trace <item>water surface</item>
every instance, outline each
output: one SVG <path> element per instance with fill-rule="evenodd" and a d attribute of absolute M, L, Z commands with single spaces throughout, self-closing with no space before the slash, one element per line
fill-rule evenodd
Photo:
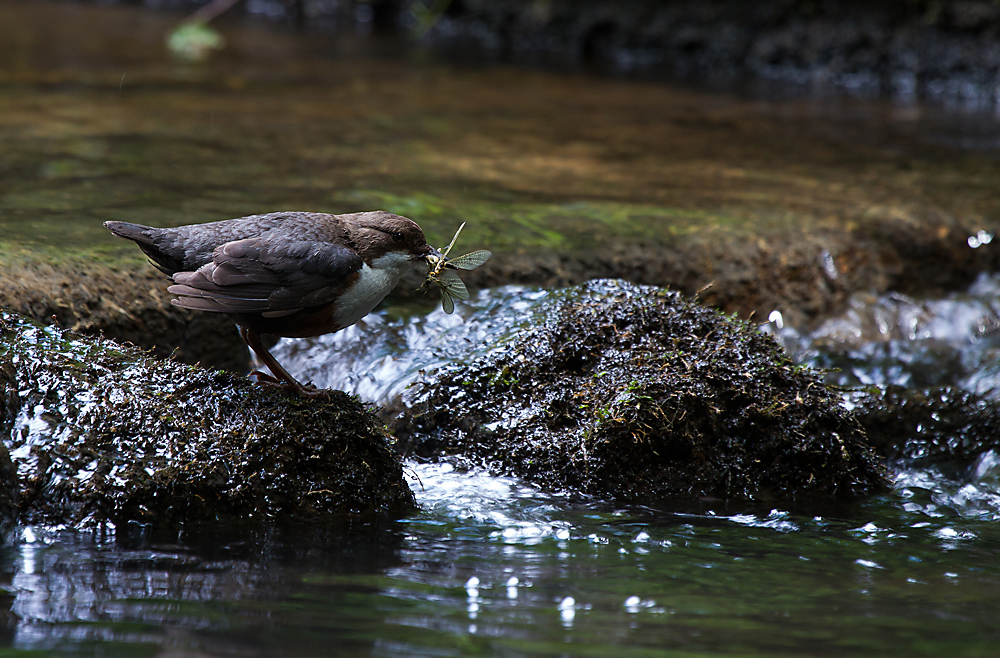
<path fill-rule="evenodd" d="M 895 493 L 859 506 L 818 515 L 782 510 L 730 510 L 717 503 L 697 510 L 616 509 L 539 493 L 506 479 L 456 472 L 449 466 L 411 466 L 412 481 L 423 512 L 389 527 L 292 541 L 258 536 L 250 543 L 201 548 L 136 540 L 132 544 L 26 530 L 21 540 L 4 552 L 9 595 L 8 636 L 14 648 L 56 650 L 76 655 L 349 656 L 775 655 L 792 656 L 990 656 L 1000 640 L 996 614 L 1000 587 L 997 468 L 995 459 L 979 478 L 960 484 L 924 474 L 901 474 Z M 980 507 L 966 502 L 979 495 Z"/>
<path fill-rule="evenodd" d="M 295 35 L 285 28 L 230 20 L 220 24 L 230 48 L 202 65 L 174 61 L 161 44 L 176 14 L 39 2 L 0 3 L 0 247 L 60 254 L 83 248 L 132 251 L 99 227 L 106 218 L 169 226 L 283 209 L 346 211 L 383 207 L 419 219 L 436 245 L 444 243 L 461 220 L 470 220 L 463 243 L 516 254 L 691 233 L 707 240 L 729 230 L 762 245 L 775 231 L 860 232 L 873 220 L 917 222 L 929 213 L 993 231 L 1000 214 L 996 119 L 857 100 L 768 99 L 563 73 L 455 66 L 388 44 L 342 35 Z M 137 525 L 84 535 L 65 528 L 17 528 L 0 553 L 2 655 L 273 656 L 996 656 L 1000 649 L 1000 456 L 989 449 L 963 473 L 895 464 L 893 492 L 859 504 L 826 508 L 731 506 L 720 500 L 624 509 L 551 494 L 451 464 L 408 464 L 409 476 L 422 510 L 411 518 L 378 525 L 302 531 L 191 529 L 176 537 Z M 817 331 L 770 328 L 800 360 L 838 368 L 842 384 L 955 385 L 986 394 L 995 390 L 997 284 L 986 277 L 969 291 L 922 300 L 893 295 L 858 297 Z M 277 351 L 299 376 L 356 391 L 371 402 L 393 401 L 426 370 L 487 348 L 550 292 L 508 286 L 485 292 L 448 317 L 439 310 L 391 308 L 338 335 L 282 344 Z"/>
<path fill-rule="evenodd" d="M 418 219 L 436 244 L 446 242 L 460 220 L 470 220 L 464 238 L 500 251 L 599 246 L 616 239 L 660 240 L 696 231 L 707 239 L 734 231 L 766 237 L 770 231 L 851 231 L 878 219 L 920 219 L 928 212 L 991 230 L 1000 212 L 998 118 L 992 115 L 949 115 L 932 108 L 834 98 L 764 99 L 636 81 L 498 67 L 474 68 L 432 61 L 421 52 L 348 34 L 299 34 L 282 27 L 228 18 L 218 25 L 229 46 L 205 64 L 171 59 L 163 39 L 181 15 L 128 8 L 41 2 L 6 2 L 0 10 L 0 42 L 0 220 L 4 240 L 37 245 L 121 245 L 100 227 L 107 218 L 169 226 L 288 209 L 341 212 L 382 207 Z"/>
<path fill-rule="evenodd" d="M 992 656 L 1000 637 L 1000 450 L 987 448 L 969 468 L 894 463 L 891 492 L 859 503 L 819 506 L 735 504 L 715 499 L 627 508 L 539 490 L 457 463 L 408 463 L 406 471 L 421 512 L 401 521 L 327 529 L 269 530 L 188 529 L 179 536 L 164 538 L 155 528 L 136 525 L 94 534 L 24 527 L 4 551 L 3 570 L 11 613 L 6 627 L 11 646 L 84 655 L 271 656 L 457 656 L 670 655 L 725 656 Z M 452 314 L 385 310 L 345 333 L 312 340 L 284 341 L 275 351 L 295 375 L 357 391 L 368 400 L 390 403 L 429 370 L 486 349 L 520 319 L 527 322 L 552 293 L 515 286 L 482 293 Z M 949 335 L 972 365 L 987 348 L 971 349 L 970 318 L 988 322 L 982 300 L 995 297 L 996 279 L 985 278 L 964 294 L 933 300 L 905 300 L 924 309 L 922 324 L 896 323 L 912 331 L 885 339 L 920 357 L 905 362 L 915 378 L 942 363 L 923 341 Z M 892 300 L 875 298 L 808 336 L 785 333 L 784 339 L 807 345 L 814 361 L 846 358 L 823 346 L 833 327 L 863 326 L 856 318 L 878 316 Z M 896 372 L 868 357 L 869 369 L 843 371 L 884 386 Z M 939 384 L 976 386 L 959 371 Z M 884 344 L 869 335 L 858 350 Z"/>

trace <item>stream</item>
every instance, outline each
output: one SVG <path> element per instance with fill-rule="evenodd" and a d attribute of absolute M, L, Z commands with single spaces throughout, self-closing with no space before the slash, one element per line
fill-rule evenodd
<path fill-rule="evenodd" d="M 819 237 L 877 216 L 905 218 L 928 211 L 977 223 L 968 249 L 989 250 L 1000 213 L 1000 123 L 995 117 L 861 99 L 757 97 L 588 74 L 446 64 L 375 38 L 294 33 L 285 27 L 230 19 L 221 23 L 229 47 L 205 64 L 171 61 L 162 37 L 181 15 L 120 6 L 11 2 L 0 6 L 0 33 L 0 256 L 27 252 L 57 261 L 72 256 L 145 266 L 135 249 L 115 241 L 100 225 L 106 219 L 177 225 L 282 209 L 349 211 L 381 207 L 418 219 L 433 244 L 443 244 L 462 220 L 470 221 L 462 246 L 493 248 L 525 272 L 476 291 L 450 315 L 428 298 L 396 297 L 357 325 L 334 335 L 281 342 L 273 353 L 297 378 L 358 394 L 366 402 L 392 409 L 427 372 L 481 354 L 512 328 L 527 322 L 553 289 L 530 284 L 561 277 L 539 253 L 650 240 L 652 235 L 746 236 L 748 246 L 791 227 Z M 297 530 L 191 528 L 173 537 L 139 524 L 86 533 L 63 527 L 17 527 L 0 546 L 0 656 L 554 656 L 873 656 L 1000 656 L 1000 446 L 960 472 L 933 465 L 890 464 L 893 486 L 885 495 L 846 505 L 733 504 L 718 500 L 630 507 L 540 491 L 460 462 L 406 462 L 406 476 L 420 508 L 410 519 Z M 826 369 L 829 381 L 844 386 L 952 387 L 996 398 L 1000 375 L 1000 277 L 984 274 L 959 286 L 902 292 L 852 292 L 834 313 L 804 321 L 789 307 L 768 306 L 756 319 L 799 362 Z M 826 251 L 828 279 L 835 283 L 838 267 Z"/>
<path fill-rule="evenodd" d="M 546 493 L 461 463 L 406 463 L 406 474 L 421 510 L 414 517 L 372 526 L 306 532 L 228 533 L 223 529 L 188 530 L 177 538 L 155 537 L 155 529 L 136 525 L 103 535 L 56 528 L 24 527 L 3 552 L 3 578 L 10 606 L 7 629 L 12 647 L 81 655 L 313 656 L 594 655 L 982 656 L 991 655 L 1000 638 L 995 614 L 1000 602 L 1000 452 L 990 449 L 965 471 L 895 464 L 891 492 L 859 503 L 801 508 L 707 500 L 678 505 L 619 507 L 584 498 Z M 832 370 L 827 377 L 843 383 L 949 385 L 980 391 L 993 388 L 996 339 L 981 330 L 996 319 L 997 277 L 984 277 L 963 293 L 936 299 L 858 296 L 847 311 L 806 335 L 767 325 L 797 357 Z M 295 376 L 359 393 L 365 399 L 389 406 L 427 371 L 482 350 L 519 319 L 524 323 L 548 295 L 544 290 L 513 286 L 481 292 L 452 315 L 393 307 L 378 312 L 349 330 L 319 339 L 285 340 L 274 351 Z"/>

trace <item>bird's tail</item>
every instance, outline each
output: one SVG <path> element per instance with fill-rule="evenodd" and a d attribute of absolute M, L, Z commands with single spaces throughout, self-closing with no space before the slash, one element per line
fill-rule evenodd
<path fill-rule="evenodd" d="M 181 264 L 174 258 L 162 250 L 158 237 L 164 230 L 133 223 L 118 221 L 105 221 L 104 226 L 117 236 L 123 238 L 133 240 L 149 258 L 151 263 L 166 274 L 171 275 L 181 268 Z"/>
<path fill-rule="evenodd" d="M 138 242 L 149 241 L 147 233 L 150 231 L 150 227 L 128 222 L 116 221 L 105 221 L 104 226 L 117 236 Z"/>

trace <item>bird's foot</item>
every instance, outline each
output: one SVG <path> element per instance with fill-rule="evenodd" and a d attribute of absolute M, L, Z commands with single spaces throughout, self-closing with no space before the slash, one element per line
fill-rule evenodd
<path fill-rule="evenodd" d="M 330 389 L 320 389 L 315 386 L 310 384 L 304 385 L 293 379 L 289 381 L 283 380 L 258 370 L 256 370 L 250 373 L 249 378 L 262 386 L 284 389 L 295 393 L 303 397 L 311 399 L 326 399 L 330 397 Z"/>
<path fill-rule="evenodd" d="M 311 399 L 329 399 L 331 394 L 331 389 L 320 389 L 315 386 L 310 384 L 304 385 L 297 383 L 294 385 L 286 383 L 285 382 L 284 387 L 289 390 L 294 392 L 303 397 Z"/>

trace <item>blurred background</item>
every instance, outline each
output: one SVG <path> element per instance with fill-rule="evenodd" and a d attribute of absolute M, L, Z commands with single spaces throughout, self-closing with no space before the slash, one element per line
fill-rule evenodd
<path fill-rule="evenodd" d="M 56 3 L 7 0 L 0 5 L 0 106 L 2 247 L 59 248 L 59 258 L 110 250 L 127 260 L 128 249 L 100 226 L 107 218 L 170 226 L 287 209 L 339 212 L 383 208 L 414 218 L 436 243 L 445 244 L 460 221 L 469 221 L 463 241 L 497 252 L 491 266 L 473 273 L 473 284 L 531 283 L 552 286 L 608 275 L 695 292 L 714 282 L 704 299 L 729 311 L 768 315 L 776 309 L 797 326 L 842 308 L 853 291 L 957 290 L 996 265 L 995 249 L 969 249 L 968 237 L 996 229 L 1000 91 L 1000 7 L 994 2 L 849 2 L 471 2 L 267 1 L 195 3 Z"/>

